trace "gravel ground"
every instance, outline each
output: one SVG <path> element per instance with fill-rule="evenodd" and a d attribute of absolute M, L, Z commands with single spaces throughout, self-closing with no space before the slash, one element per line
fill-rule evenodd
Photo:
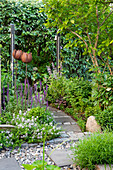
<path fill-rule="evenodd" d="M 43 158 L 43 146 L 42 142 L 41 144 L 29 144 L 25 143 L 27 144 L 23 144 L 21 148 L 17 148 L 13 150 L 10 148 L 6 148 L 6 150 L 1 150 L 0 153 L 0 159 L 3 158 L 15 157 L 15 158 L 18 162 L 22 170 L 24 170 L 23 166 L 21 165 L 24 164 L 31 164 L 36 160 L 42 160 Z M 54 162 L 47 156 L 46 152 L 48 149 L 52 149 L 56 148 L 59 144 L 48 144 L 48 142 L 45 146 L 45 162 L 46 160 L 48 164 L 50 164 L 54 165 Z M 70 142 L 66 142 L 64 143 L 59 147 L 57 148 L 60 149 L 66 149 L 71 148 L 69 147 L 73 144 L 68 143 Z M 61 170 L 66 170 L 73 169 L 73 167 L 71 164 L 70 166 L 62 167 Z"/>

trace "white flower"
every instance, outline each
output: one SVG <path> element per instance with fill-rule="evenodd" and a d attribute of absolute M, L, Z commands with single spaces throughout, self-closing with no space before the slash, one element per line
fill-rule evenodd
<path fill-rule="evenodd" d="M 23 115 L 25 116 L 26 115 L 26 111 Z"/>
<path fill-rule="evenodd" d="M 22 122 L 24 122 L 25 118 L 23 116 L 22 118 Z"/>
<path fill-rule="evenodd" d="M 6 136 L 6 139 L 9 139 L 9 136 Z"/>
<path fill-rule="evenodd" d="M 20 109 L 19 112 L 20 116 L 22 113 L 22 111 Z"/>

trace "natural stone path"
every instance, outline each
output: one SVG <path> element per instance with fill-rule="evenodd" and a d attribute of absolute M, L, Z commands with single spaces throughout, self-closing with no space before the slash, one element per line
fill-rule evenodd
<path fill-rule="evenodd" d="M 55 108 L 49 107 L 49 109 L 53 114 L 53 116 L 55 120 L 58 124 L 57 126 L 63 127 L 62 128 L 62 130 L 60 138 L 54 139 L 48 142 L 50 142 L 50 143 L 54 142 L 55 143 L 59 143 L 60 141 L 60 143 L 66 140 L 69 141 L 77 141 L 81 138 L 83 138 L 85 134 L 83 133 L 82 132 L 80 128 L 74 120 L 69 116 L 62 111 Z"/>
<path fill-rule="evenodd" d="M 58 124 L 58 126 L 62 127 L 63 132 L 62 130 L 61 135 L 59 138 L 55 139 L 52 140 L 48 142 L 48 144 L 51 143 L 57 143 L 59 144 L 63 142 L 67 142 L 67 141 L 71 143 L 72 141 L 75 145 L 75 142 L 79 141 L 79 139 L 83 139 L 83 137 L 91 133 L 83 133 L 80 128 L 75 121 L 76 120 L 74 120 L 69 116 L 62 111 L 55 108 L 49 107 L 49 109 L 53 114 L 53 116 L 55 120 Z M 50 158 L 54 161 L 56 165 L 61 167 L 66 166 L 71 164 L 72 165 L 73 163 L 72 158 L 73 158 L 71 150 L 67 149 L 59 149 L 57 148 L 56 150 L 52 151 L 53 150 L 48 150 L 47 153 Z"/>

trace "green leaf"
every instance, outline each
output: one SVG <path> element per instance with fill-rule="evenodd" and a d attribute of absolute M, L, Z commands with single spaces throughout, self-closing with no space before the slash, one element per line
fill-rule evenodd
<path fill-rule="evenodd" d="M 71 20 L 71 23 L 74 24 L 76 22 L 73 20 Z"/>
<path fill-rule="evenodd" d="M 23 167 L 27 170 L 33 170 L 31 169 L 35 168 L 35 166 L 26 164 L 22 164 Z"/>

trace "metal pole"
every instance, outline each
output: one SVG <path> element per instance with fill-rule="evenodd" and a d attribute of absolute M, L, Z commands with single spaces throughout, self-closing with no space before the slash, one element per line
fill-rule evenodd
<path fill-rule="evenodd" d="M 1 107 L 1 44 L 0 47 L 0 116 L 2 114 Z"/>
<path fill-rule="evenodd" d="M 60 67 L 59 69 L 60 64 L 59 66 L 60 54 L 60 33 L 58 33 L 57 36 L 57 60 L 56 58 L 57 71 L 59 74 Z"/>
<path fill-rule="evenodd" d="M 14 32 L 15 34 L 14 24 L 11 24 L 11 63 L 12 77 L 12 88 L 14 85 L 14 59 L 12 53 L 13 55 L 13 51 L 15 47 L 14 42 Z"/>

